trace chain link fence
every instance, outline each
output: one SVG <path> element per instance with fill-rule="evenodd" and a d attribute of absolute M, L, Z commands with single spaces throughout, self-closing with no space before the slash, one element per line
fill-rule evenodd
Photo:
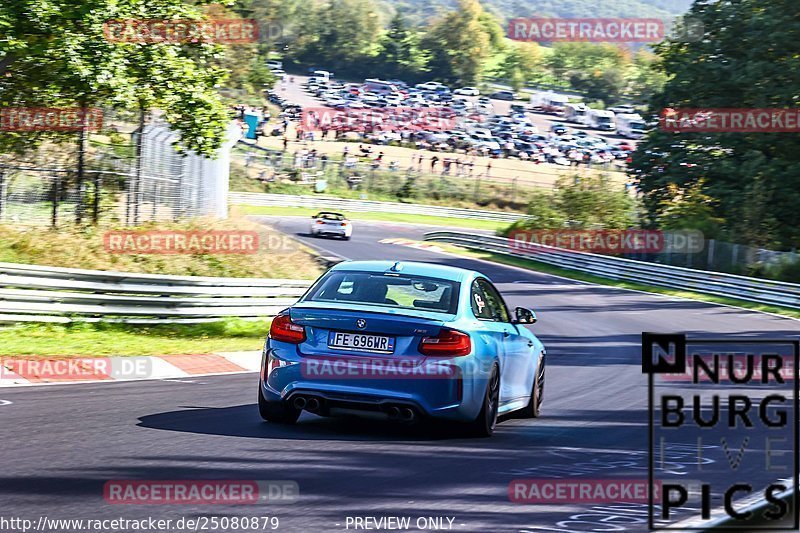
<path fill-rule="evenodd" d="M 443 153 L 434 160 L 429 156 L 424 159 L 391 157 L 378 158 L 380 150 L 376 148 L 368 157 L 356 151 L 349 154 L 335 157 L 310 150 L 283 151 L 244 144 L 240 144 L 233 151 L 231 163 L 232 190 L 247 192 L 263 192 L 301 194 L 312 192 L 323 192 L 349 198 L 367 198 L 377 200 L 440 202 L 456 205 L 460 203 L 486 205 L 493 204 L 499 207 L 525 211 L 533 192 L 539 190 L 552 190 L 553 182 L 538 181 L 524 175 L 509 177 L 500 175 L 502 161 L 494 160 L 488 165 L 463 156 L 459 157 Z M 588 169 L 565 169 L 564 175 L 579 175 Z"/>
<path fill-rule="evenodd" d="M 77 221 L 106 222 L 133 225 L 151 221 L 163 221 L 200 216 L 227 217 L 227 198 L 231 147 L 241 135 L 240 127 L 232 123 L 226 142 L 215 160 L 189 153 L 181 154 L 174 148 L 179 135 L 160 123 L 146 125 L 142 135 L 136 130 L 127 141 L 123 135 L 116 135 L 112 139 L 96 136 L 90 140 L 83 155 L 83 165 L 79 167 L 77 149 L 66 145 L 48 147 L 25 159 L 5 157 L 0 166 L 0 222 L 37 226 L 73 223 Z"/>
<path fill-rule="evenodd" d="M 624 254 L 627 258 L 663 264 L 724 273 L 761 277 L 794 282 L 800 281 L 800 256 L 794 251 L 783 252 L 713 239 L 705 240 L 703 251 L 693 253 L 676 253 L 667 251 L 656 254 Z"/>

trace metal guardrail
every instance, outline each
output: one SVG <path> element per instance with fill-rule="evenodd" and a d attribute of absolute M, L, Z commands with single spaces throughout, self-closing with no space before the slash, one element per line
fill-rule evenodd
<path fill-rule="evenodd" d="M 409 204 L 390 202 L 346 199 L 326 196 L 311 196 L 258 193 L 230 192 L 228 196 L 230 203 L 238 205 L 265 206 L 283 207 L 287 206 L 320 209 L 331 209 L 361 212 L 380 212 L 435 216 L 451 218 L 466 218 L 482 220 L 501 221 L 511 223 L 519 219 L 524 218 L 524 214 L 484 210 L 478 210 L 416 204 Z"/>
<path fill-rule="evenodd" d="M 306 280 L 201 277 L 140 274 L 0 263 L 0 322 L 69 322 L 73 320 L 92 321 L 107 320 L 133 323 L 194 322 L 208 321 L 228 317 L 253 318 L 273 316 L 279 311 L 295 302 L 312 283 Z"/>
<path fill-rule="evenodd" d="M 450 231 L 436 231 L 425 234 L 424 240 L 452 243 L 463 247 L 521 257 L 610 279 L 638 282 L 644 284 L 692 291 L 764 304 L 776 305 L 800 310 L 800 285 L 789 283 L 686 268 L 638 261 L 622 258 L 567 250 L 542 245 L 525 243 L 525 251 L 511 245 L 509 238 Z"/>

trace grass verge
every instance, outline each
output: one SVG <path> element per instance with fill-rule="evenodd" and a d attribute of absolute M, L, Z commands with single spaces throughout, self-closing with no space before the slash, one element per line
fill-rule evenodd
<path fill-rule="evenodd" d="M 478 229 L 494 231 L 508 226 L 509 222 L 500 222 L 435 216 L 377 212 L 354 212 L 346 215 L 352 220 L 376 220 L 388 222 L 401 222 Z M 310 217 L 322 210 L 318 209 L 283 207 L 255 206 L 237 206 L 241 213 L 252 215 L 299 216 Z"/>
<path fill-rule="evenodd" d="M 66 325 L 40 324 L 23 324 L 0 328 L 0 356 L 33 358 L 42 357 L 78 357 L 206 354 L 214 352 L 260 350 L 269 329 L 270 320 L 250 321 L 228 319 L 211 323 L 162 325 L 130 325 L 111 323 L 75 323 Z"/>
<path fill-rule="evenodd" d="M 0 225 L 0 262 L 4 262 L 124 272 L 203 276 L 314 279 L 323 271 L 306 248 L 278 232 L 234 214 L 229 220 L 194 219 L 182 222 L 148 223 L 132 228 L 110 224 L 84 227 L 62 226 L 55 229 L 17 225 Z M 199 234 L 209 231 L 238 231 L 255 233 L 258 237 L 256 248 L 249 253 L 216 253 L 212 250 L 205 253 L 131 253 L 131 248 L 124 251 L 110 249 L 104 239 L 108 232 L 117 230 L 141 232 L 154 232 Z"/>
<path fill-rule="evenodd" d="M 620 281 L 566 269 L 529 259 L 501 254 L 467 249 L 444 243 L 435 243 L 444 251 L 468 257 L 486 260 L 539 272 L 561 276 L 566 278 L 619 288 L 635 290 L 701 301 L 718 304 L 727 305 L 763 312 L 776 314 L 800 320 L 800 310 L 771 305 L 767 305 L 730 298 L 716 296 L 695 292 L 655 286 L 626 281 Z"/>

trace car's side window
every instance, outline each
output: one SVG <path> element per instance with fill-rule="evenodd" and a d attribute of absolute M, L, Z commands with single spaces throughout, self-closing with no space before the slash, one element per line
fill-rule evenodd
<path fill-rule="evenodd" d="M 472 283 L 470 299 L 472 309 L 476 318 L 484 320 L 492 320 L 493 318 L 492 312 L 488 305 L 484 292 L 477 280 Z"/>
<path fill-rule="evenodd" d="M 491 314 L 491 318 L 503 322 L 509 322 L 509 315 L 506 307 L 499 293 L 493 285 L 486 280 L 482 279 L 477 280 L 477 281 L 484 295 L 486 302 Z"/>

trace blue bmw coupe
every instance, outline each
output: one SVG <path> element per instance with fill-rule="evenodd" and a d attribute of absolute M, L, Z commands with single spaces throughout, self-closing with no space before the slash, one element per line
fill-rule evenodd
<path fill-rule="evenodd" d="M 263 351 L 258 401 L 261 417 L 270 422 L 295 423 L 303 409 L 322 416 L 349 414 L 371 415 L 407 422 L 423 417 L 464 423 L 475 436 L 491 436 L 499 415 L 513 412 L 524 417 L 538 417 L 542 403 L 545 372 L 545 348 L 525 326 L 536 321 L 533 311 L 517 306 L 512 316 L 497 289 L 487 277 L 476 271 L 424 263 L 375 261 L 351 261 L 338 264 L 319 278 L 298 302 L 274 318 Z"/>

